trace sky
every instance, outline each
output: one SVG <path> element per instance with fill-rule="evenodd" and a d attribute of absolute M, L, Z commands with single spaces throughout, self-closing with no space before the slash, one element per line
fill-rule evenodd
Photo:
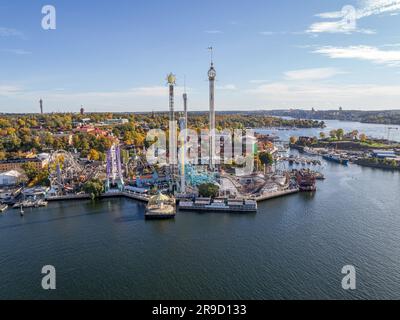
<path fill-rule="evenodd" d="M 337 108 L 371 110 L 400 109 L 400 0 L 247 0 L 206 0 L 198 1 L 176 0 L 87 0 L 83 1 L 73 0 L 0 0 L 0 112 L 39 112 L 39 100 L 43 99 L 45 112 L 78 112 L 82 104 L 87 112 L 113 112 L 168 111 L 166 76 L 170 71 L 177 75 L 176 107 L 178 111 L 183 109 L 182 94 L 186 83 L 190 110 L 208 110 L 208 92 L 207 73 L 210 61 L 209 46 L 214 47 L 214 62 L 217 73 L 216 92 L 216 109 L 221 111 L 296 108 L 325 110 Z M 56 10 L 55 29 L 45 30 L 42 26 L 42 7 L 51 4 Z"/>

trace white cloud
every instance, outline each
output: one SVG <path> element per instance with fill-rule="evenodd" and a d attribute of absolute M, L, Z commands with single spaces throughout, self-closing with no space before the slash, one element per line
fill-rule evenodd
<path fill-rule="evenodd" d="M 0 37 L 23 37 L 23 33 L 15 29 L 10 28 L 0 27 Z"/>
<path fill-rule="evenodd" d="M 315 50 L 314 53 L 319 53 L 335 59 L 358 59 L 363 60 L 370 61 L 377 64 L 383 64 L 389 66 L 400 66 L 400 50 L 391 50 L 385 51 L 380 49 L 376 47 L 366 46 L 357 46 L 341 47 L 325 46 L 327 47 L 322 47 Z"/>
<path fill-rule="evenodd" d="M 328 12 L 317 14 L 316 16 L 323 19 L 340 19 L 336 21 L 332 21 L 318 22 L 311 25 L 307 31 L 308 33 L 346 33 L 359 32 L 367 34 L 373 34 L 377 32 L 367 29 L 361 29 L 357 28 L 357 21 L 363 18 L 375 15 L 387 14 L 396 15 L 400 13 L 400 0 L 361 0 L 358 9 L 351 6 L 346 6 L 340 11 Z"/>
<path fill-rule="evenodd" d="M 232 84 L 228 84 L 221 86 L 217 86 L 216 89 L 219 90 L 237 90 L 237 89 L 236 85 Z"/>
<path fill-rule="evenodd" d="M 385 44 L 381 46 L 383 47 L 400 47 L 400 43 L 394 43 L 390 44 Z"/>
<path fill-rule="evenodd" d="M 314 68 L 312 69 L 305 69 L 289 71 L 285 72 L 285 78 L 288 80 L 293 80 L 297 81 L 301 80 L 306 81 L 318 80 L 327 79 L 335 76 L 339 74 L 343 74 L 344 72 L 335 68 Z"/>
<path fill-rule="evenodd" d="M 398 13 L 400 12 L 400 0 L 365 0 L 361 1 L 362 5 L 361 6 L 357 11 L 358 18 L 368 17 L 369 16 L 373 15 L 377 15 L 385 13 L 389 13 L 393 14 Z"/>
<path fill-rule="evenodd" d="M 348 25 L 345 21 L 341 20 L 342 21 L 328 22 L 320 22 L 312 24 L 307 32 L 310 33 L 341 33 L 350 34 L 354 32 L 355 32 L 372 35 L 370 34 L 376 34 L 376 30 L 366 29 L 357 29 L 354 25 L 354 27 Z"/>
<path fill-rule="evenodd" d="M 21 90 L 21 88 L 17 86 L 9 85 L 0 85 L 0 96 L 7 96 L 16 94 L 20 92 Z"/>

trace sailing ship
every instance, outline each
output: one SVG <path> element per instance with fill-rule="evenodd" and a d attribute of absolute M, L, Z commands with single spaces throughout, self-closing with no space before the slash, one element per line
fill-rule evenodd
<path fill-rule="evenodd" d="M 316 191 L 317 187 L 316 186 L 316 177 L 314 173 L 311 170 L 307 169 L 304 169 L 297 171 L 296 178 L 298 186 L 300 191 L 307 192 L 311 192 Z"/>

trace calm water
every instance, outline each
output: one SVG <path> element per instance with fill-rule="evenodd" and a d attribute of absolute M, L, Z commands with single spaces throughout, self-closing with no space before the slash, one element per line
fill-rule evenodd
<path fill-rule="evenodd" d="M 319 132 L 324 132 L 328 137 L 330 130 L 342 128 L 346 133 L 354 130 L 358 130 L 360 134 L 364 133 L 371 137 L 376 138 L 382 139 L 387 139 L 389 134 L 390 140 L 395 141 L 400 141 L 400 126 L 392 125 L 370 124 L 366 124 L 357 122 L 353 122 L 333 120 L 324 120 L 327 128 L 321 129 L 300 129 L 293 131 L 264 130 L 259 130 L 259 131 L 269 133 L 274 133 L 283 138 L 281 139 L 289 140 L 290 136 L 315 136 L 319 137 Z M 389 130 L 389 128 L 396 128 L 393 130 Z"/>
<path fill-rule="evenodd" d="M 174 221 L 144 221 L 144 205 L 125 199 L 118 199 L 95 202 L 87 201 L 52 203 L 45 209 L 26 210 L 25 218 L 20 218 L 18 211 L 10 210 L 0 217 L 0 298 L 60 298 L 197 299 L 268 299 L 339 298 L 344 299 L 367 298 L 400 298 L 400 174 L 355 166 L 345 167 L 331 163 L 323 163 L 327 180 L 319 183 L 316 195 L 299 194 L 262 203 L 257 214 L 252 215 L 179 213 Z M 341 268 L 349 263 L 357 267 L 357 290 L 349 293 L 341 289 Z M 57 268 L 57 290 L 50 292 L 41 290 L 41 267 L 49 263 Z"/>

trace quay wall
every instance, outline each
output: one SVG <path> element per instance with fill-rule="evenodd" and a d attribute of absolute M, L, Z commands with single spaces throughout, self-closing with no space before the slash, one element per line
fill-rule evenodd
<path fill-rule="evenodd" d="M 292 194 L 300 192 L 298 188 L 295 189 L 290 189 L 281 191 L 277 191 L 272 193 L 268 193 L 260 196 L 254 199 L 258 202 L 260 202 L 276 198 Z"/>
<path fill-rule="evenodd" d="M 101 194 L 100 198 L 109 198 L 124 197 L 144 202 L 148 202 L 148 196 L 127 192 L 114 192 L 110 193 Z M 280 197 L 300 192 L 298 188 L 295 189 L 291 189 L 269 193 L 260 196 L 252 199 L 258 202 L 260 202 Z M 88 194 L 81 194 L 79 195 L 70 195 L 50 197 L 46 197 L 46 201 L 58 201 L 79 200 L 84 200 L 91 199 L 91 196 Z"/>
<path fill-rule="evenodd" d="M 148 202 L 148 197 L 141 195 L 133 193 L 127 192 L 113 192 L 111 193 L 105 193 L 100 196 L 101 199 L 106 198 L 125 197 L 136 200 L 144 202 Z M 66 195 L 64 196 L 46 197 L 47 202 L 48 201 L 58 201 L 79 200 L 84 200 L 91 199 L 91 196 L 88 194 L 82 194 L 78 195 Z"/>

